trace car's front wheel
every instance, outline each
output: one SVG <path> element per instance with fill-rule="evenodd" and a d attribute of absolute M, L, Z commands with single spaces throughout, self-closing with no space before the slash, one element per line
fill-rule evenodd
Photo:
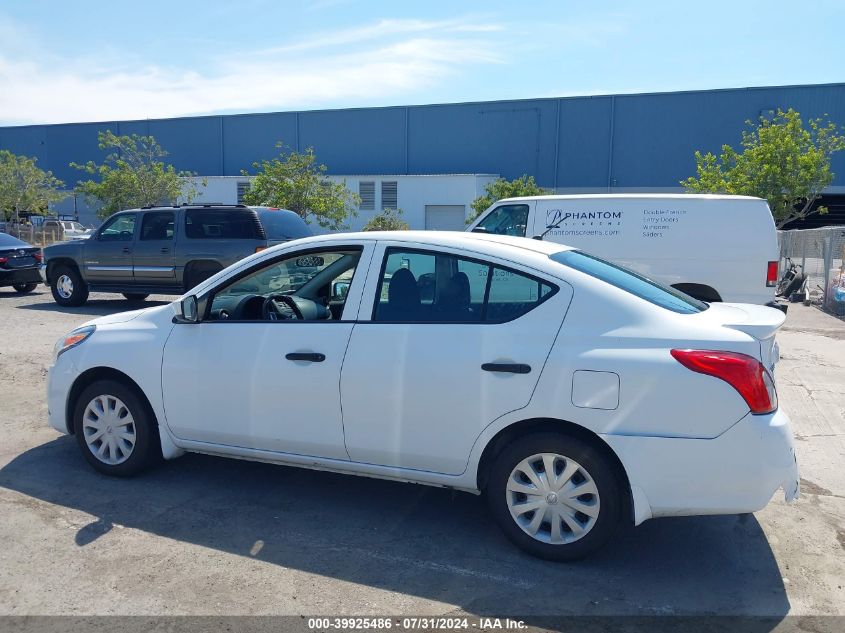
<path fill-rule="evenodd" d="M 22 284 L 14 284 L 13 287 L 16 292 L 23 294 L 31 292 L 35 290 L 38 284 L 36 283 L 24 283 Z"/>
<path fill-rule="evenodd" d="M 485 492 L 492 514 L 508 538 L 528 553 L 546 559 L 560 561 L 576 560 L 592 553 L 606 543 L 621 522 L 623 506 L 623 487 L 613 466 L 602 451 L 575 437 L 554 433 L 537 433 L 524 436 L 504 448 L 493 463 Z"/>
<path fill-rule="evenodd" d="M 74 407 L 74 431 L 79 446 L 86 460 L 97 470 L 107 475 L 120 476 L 131 476 L 143 470 L 160 456 L 158 432 L 154 417 L 147 406 L 133 389 L 121 382 L 113 380 L 101 380 L 92 384 L 81 393 Z"/>
<path fill-rule="evenodd" d="M 51 290 L 54 300 L 62 306 L 75 307 L 83 305 L 87 300 L 89 293 L 88 286 L 84 281 L 76 268 L 69 266 L 59 266 L 53 273 L 51 277 Z"/>

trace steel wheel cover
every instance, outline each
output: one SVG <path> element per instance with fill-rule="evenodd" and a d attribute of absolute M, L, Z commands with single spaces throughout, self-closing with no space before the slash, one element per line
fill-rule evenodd
<path fill-rule="evenodd" d="M 509 511 L 513 519 L 526 534 L 539 541 L 550 544 L 565 544 L 575 542 L 582 538 L 594 527 L 600 512 L 600 500 L 598 490 L 594 480 L 584 467 L 570 458 L 556 453 L 539 453 L 526 458 L 515 467 L 508 478 L 505 492 Z"/>
<path fill-rule="evenodd" d="M 136 430 L 133 417 L 127 406 L 118 398 L 112 395 L 103 394 L 95 397 L 88 404 L 83 414 L 82 425 L 82 430 L 86 444 L 93 455 L 104 464 L 117 465 L 126 461 L 131 455 L 134 449 L 136 441 Z"/>
<path fill-rule="evenodd" d="M 68 275 L 62 274 L 58 279 L 56 284 L 56 288 L 59 295 L 64 299 L 68 299 L 72 296 L 73 292 L 73 282 Z"/>

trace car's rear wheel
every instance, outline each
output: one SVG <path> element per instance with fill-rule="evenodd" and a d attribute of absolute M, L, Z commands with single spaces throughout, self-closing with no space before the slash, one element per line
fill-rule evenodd
<path fill-rule="evenodd" d="M 130 301 L 135 302 L 141 302 L 145 300 L 150 294 L 136 293 L 122 293 L 125 298 Z"/>
<path fill-rule="evenodd" d="M 576 560 L 592 553 L 607 542 L 621 521 L 623 504 L 623 488 L 613 466 L 603 453 L 584 441 L 564 434 L 537 433 L 522 437 L 504 448 L 494 461 L 485 491 L 492 514 L 508 538 L 527 553 L 546 559 L 560 561 Z"/>
<path fill-rule="evenodd" d="M 14 284 L 13 287 L 16 292 L 23 294 L 31 292 L 35 290 L 38 284 L 36 283 L 26 283 L 24 284 Z"/>
<path fill-rule="evenodd" d="M 116 476 L 131 476 L 143 470 L 160 455 L 158 432 L 154 417 L 147 406 L 133 389 L 121 382 L 113 380 L 101 380 L 92 384 L 81 393 L 74 407 L 74 431 L 80 448 L 86 460 L 97 470 L 105 474 Z"/>
<path fill-rule="evenodd" d="M 51 281 L 51 290 L 54 300 L 59 304 L 63 306 L 74 307 L 83 305 L 87 300 L 89 294 L 88 285 L 82 280 L 81 276 L 76 268 L 69 266 L 61 266 L 52 272 Z"/>

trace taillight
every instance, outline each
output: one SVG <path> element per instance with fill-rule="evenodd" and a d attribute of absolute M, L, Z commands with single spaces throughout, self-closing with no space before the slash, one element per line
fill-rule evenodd
<path fill-rule="evenodd" d="M 722 351 L 679 349 L 671 349 L 671 355 L 683 365 L 693 371 L 718 378 L 730 384 L 744 399 L 754 414 L 766 414 L 775 411 L 778 406 L 776 390 L 771 376 L 759 360 L 751 356 L 739 353 Z"/>
<path fill-rule="evenodd" d="M 777 285 L 777 281 L 779 262 L 777 261 L 769 261 L 767 265 L 767 269 L 766 284 L 767 287 L 774 287 Z"/>
<path fill-rule="evenodd" d="M 43 259 L 43 256 L 41 251 L 40 251 L 33 253 L 33 256 L 36 261 L 40 263 Z"/>
<path fill-rule="evenodd" d="M 0 257 L 0 265 L 5 264 L 7 263 L 8 259 L 9 258 L 4 257 Z"/>

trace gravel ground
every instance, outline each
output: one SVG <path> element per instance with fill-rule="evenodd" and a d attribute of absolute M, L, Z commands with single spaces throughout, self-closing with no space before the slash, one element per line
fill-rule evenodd
<path fill-rule="evenodd" d="M 779 339 L 783 357 L 777 377 L 781 402 L 793 418 L 804 497 L 789 507 L 779 493 L 767 508 L 755 515 L 660 519 L 626 530 L 597 556 L 578 564 L 560 565 L 532 559 L 515 550 L 489 521 L 479 497 L 438 489 L 189 454 L 137 479 L 115 480 L 98 475 L 84 463 L 72 438 L 57 435 L 46 423 L 45 374 L 55 339 L 90 318 L 136 307 L 114 295 L 94 295 L 82 309 L 57 307 L 44 286 L 26 297 L 0 288 L 0 559 L 0 614 L 210 614 L 425 614 L 614 615 L 715 614 L 775 616 L 845 614 L 845 324 L 808 307 L 793 305 Z"/>

